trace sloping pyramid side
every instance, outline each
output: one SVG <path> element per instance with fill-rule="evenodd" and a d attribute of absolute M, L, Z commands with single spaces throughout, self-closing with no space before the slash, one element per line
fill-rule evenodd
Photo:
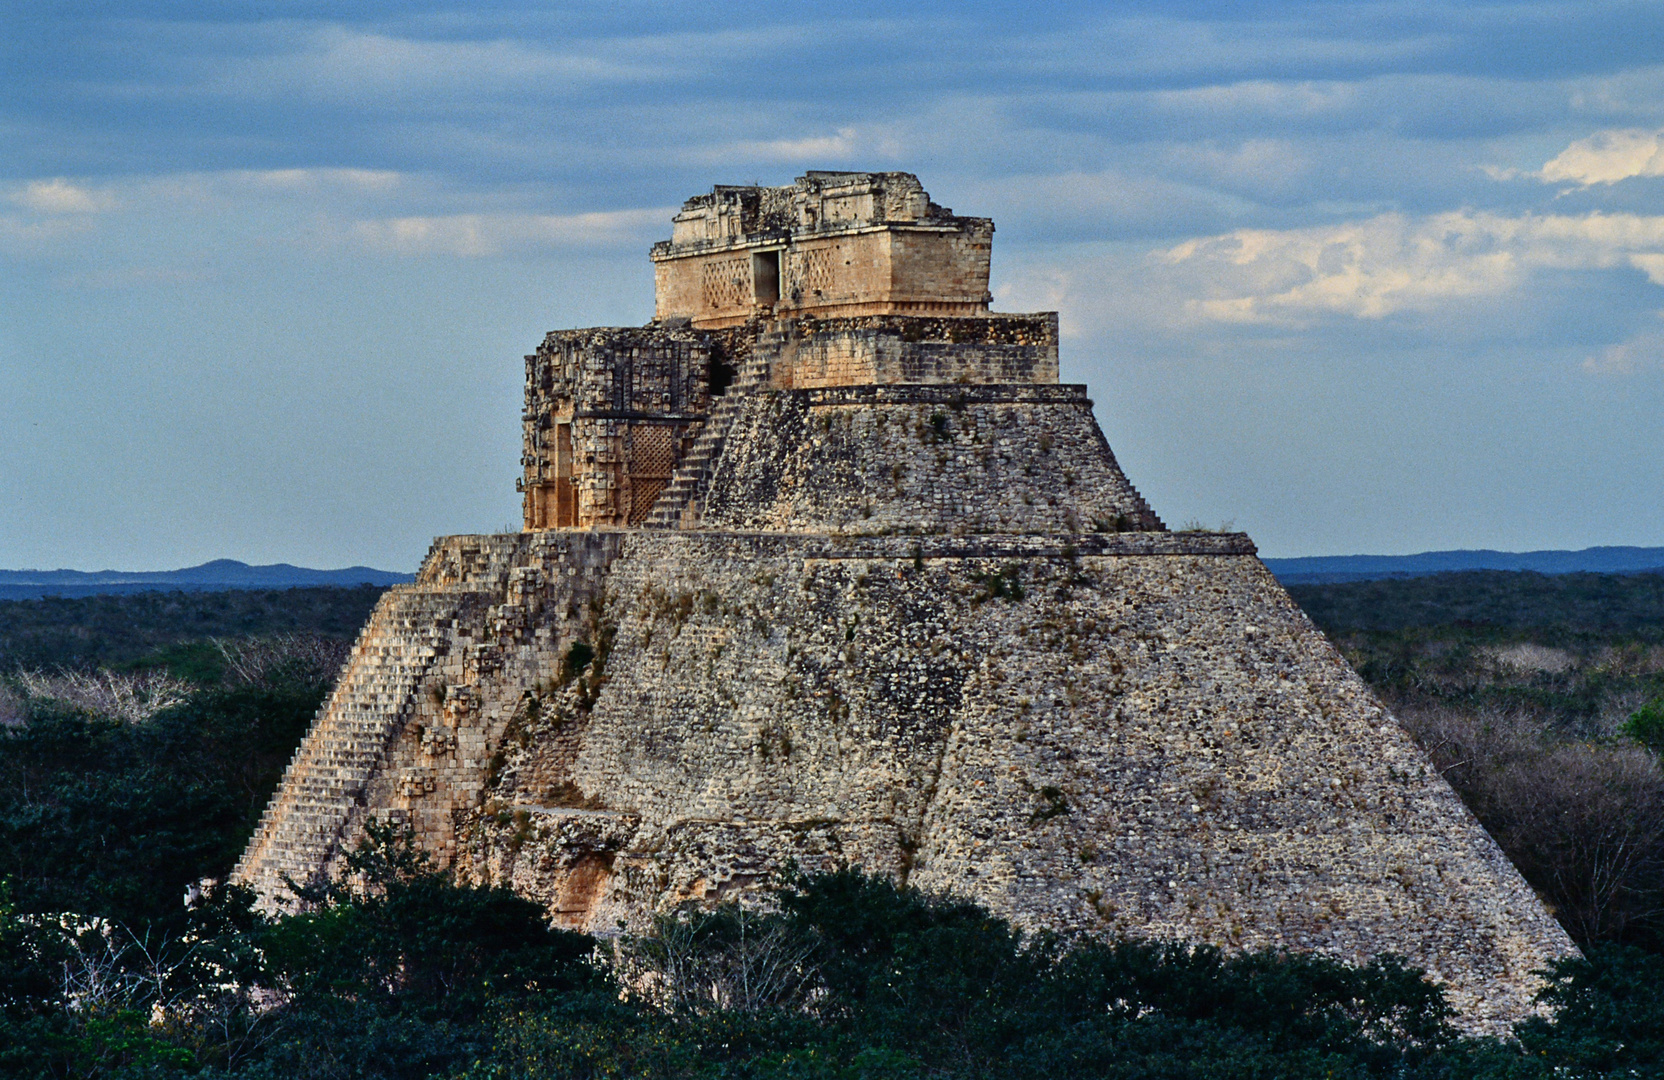
<path fill-rule="evenodd" d="M 786 864 L 858 863 L 925 887 L 970 895 L 1025 926 L 1091 934 L 1172 937 L 1235 948 L 1290 947 L 1361 961 L 1383 951 L 1402 954 L 1443 980 L 1470 1027 L 1494 1031 L 1528 1012 L 1536 968 L 1573 950 L 1569 940 L 1444 781 L 1239 538 L 1174 535 L 958 541 L 877 537 L 837 544 L 802 537 L 671 534 L 630 539 L 609 575 L 605 620 L 614 630 L 605 685 L 590 709 L 559 698 L 527 718 L 493 803 L 515 813 L 482 819 L 473 844 L 474 872 L 543 898 L 576 925 L 601 931 L 686 899 L 713 899 L 751 886 Z"/>
<path fill-rule="evenodd" d="M 738 404 L 724 452 L 712 462 L 698 530 L 568 530 L 439 540 L 415 584 L 385 596 L 237 871 L 276 904 L 289 877 L 331 873 L 370 815 L 407 822 L 425 847 L 469 877 L 505 883 L 544 902 L 563 924 L 606 934 L 684 900 L 707 902 L 760 886 L 790 861 L 812 867 L 850 861 L 922 886 L 968 894 L 1028 927 L 1317 950 L 1354 960 L 1395 951 L 1435 973 L 1475 1030 L 1497 1030 L 1529 1011 L 1535 971 L 1573 947 L 1506 859 L 1361 682 L 1264 569 L 1246 536 L 1166 532 L 1116 466 L 1080 387 L 888 387 L 761 392 Z"/>

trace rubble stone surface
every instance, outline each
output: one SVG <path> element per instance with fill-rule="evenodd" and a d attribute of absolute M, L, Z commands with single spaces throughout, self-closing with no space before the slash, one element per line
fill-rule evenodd
<path fill-rule="evenodd" d="M 709 326 L 678 315 L 646 327 L 553 332 L 527 361 L 523 533 L 438 539 L 414 584 L 387 592 L 236 869 L 275 908 L 292 882 L 336 873 L 369 816 L 408 823 L 422 846 L 467 880 L 504 883 L 545 903 L 561 925 L 608 935 L 676 904 L 758 896 L 781 868 L 856 864 L 922 887 L 970 896 L 1025 927 L 1075 934 L 1171 937 L 1226 947 L 1310 949 L 1356 961 L 1400 953 L 1444 983 L 1469 1030 L 1499 1032 L 1530 1011 L 1536 970 L 1574 950 L 1565 933 L 1386 710 L 1272 578 L 1243 534 L 1168 531 L 1120 470 L 1081 386 L 1058 385 L 1056 316 L 899 312 L 884 282 L 847 285 L 857 314 L 783 314 L 764 301 Z M 825 202 L 805 225 L 806 190 L 867 198 L 837 229 L 948 218 L 906 174 L 812 174 L 793 189 L 722 189 L 678 216 L 672 249 L 731 253 L 766 232 L 787 251 L 827 233 Z"/>

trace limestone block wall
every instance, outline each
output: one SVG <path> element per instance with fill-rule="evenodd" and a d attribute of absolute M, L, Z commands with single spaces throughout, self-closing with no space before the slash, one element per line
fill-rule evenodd
<path fill-rule="evenodd" d="M 547 904 L 562 924 L 605 934 L 683 900 L 714 900 L 760 886 L 791 859 L 810 867 L 849 863 L 973 897 L 1028 927 L 1315 950 L 1353 960 L 1397 951 L 1442 979 L 1470 1029 L 1498 1031 L 1528 1010 L 1536 970 L 1572 945 L 1497 848 L 1373 696 L 1271 578 L 1241 535 L 1178 533 L 872 536 L 634 531 L 449 538 L 437 544 L 416 585 L 388 593 L 237 872 L 270 899 L 282 894 L 281 874 L 328 873 L 369 814 L 410 822 L 425 845 L 471 880 L 502 882 Z M 591 645 L 596 660 L 575 679 L 560 664 L 575 639 Z"/>
<path fill-rule="evenodd" d="M 557 665 L 598 593 L 607 567 L 619 547 L 620 534 L 581 532 L 448 537 L 434 543 L 416 583 L 387 590 L 361 634 L 332 692 L 296 753 L 232 877 L 256 888 L 268 910 L 290 897 L 284 878 L 303 884 L 337 872 L 339 857 L 359 836 L 367 807 L 383 818 L 409 822 L 427 848 L 447 860 L 454 850 L 454 813 L 477 807 L 504 726 L 529 688 Z"/>
<path fill-rule="evenodd" d="M 756 395 L 743 403 L 704 496 L 701 527 L 845 533 L 999 533 L 1159 530 L 1163 525 L 1120 470 L 1080 386 L 971 386 L 832 387 Z"/>
<path fill-rule="evenodd" d="M 606 328 L 550 333 L 537 353 L 527 357 L 522 490 L 526 529 L 643 526 L 697 443 L 722 393 L 751 394 L 768 387 L 950 384 L 954 385 L 1056 383 L 1057 329 L 1055 313 L 954 318 L 887 315 L 846 318 L 755 321 L 717 331 L 682 327 Z M 741 378 L 755 355 L 767 386 Z M 964 406 L 963 392 L 949 397 L 920 399 L 933 406 Z M 1123 506 L 1101 519 L 1111 523 L 1124 511 L 1136 521 L 1139 515 Z"/>
<path fill-rule="evenodd" d="M 972 316 L 988 312 L 993 224 L 986 219 L 956 219 L 952 226 L 900 225 L 871 226 L 805 236 L 767 237 L 690 253 L 665 253 L 655 262 L 656 318 L 688 318 L 696 328 L 734 326 L 763 312 L 781 317 L 858 315 L 896 312 L 943 316 Z M 762 256 L 767 280 L 759 279 L 756 255 Z"/>
<path fill-rule="evenodd" d="M 930 232 L 915 230 L 899 230 L 889 233 L 889 269 L 891 277 L 891 297 L 900 310 L 926 312 L 929 305 L 946 300 L 957 304 L 980 305 L 983 311 L 992 298 L 989 292 L 993 222 L 988 219 L 959 219 L 961 224 L 952 231 Z"/>
<path fill-rule="evenodd" d="M 787 188 L 721 186 L 688 200 L 674 220 L 671 240 L 654 245 L 656 319 L 687 318 L 698 328 L 731 326 L 763 313 L 780 316 L 873 314 L 891 312 L 955 316 L 986 314 L 993 222 L 983 218 L 962 218 L 931 202 L 916 177 L 905 173 L 809 173 Z"/>
<path fill-rule="evenodd" d="M 892 237 L 883 231 L 866 231 L 804 240 L 790 245 L 783 251 L 781 291 L 774 310 L 778 313 L 833 310 L 850 304 L 891 300 L 895 291 L 891 254 Z"/>
<path fill-rule="evenodd" d="M 604 933 L 670 904 L 727 897 L 764 883 L 790 859 L 811 867 L 846 862 L 973 897 L 1026 926 L 1099 935 L 1167 936 L 1235 947 L 1309 948 L 1356 961 L 1394 950 L 1436 974 L 1474 1030 L 1497 1030 L 1526 1012 L 1536 969 L 1572 946 L 1511 866 L 1378 702 L 1268 575 L 1243 536 L 1151 533 L 989 537 L 874 537 L 640 532 L 629 534 L 609 573 L 598 623 L 609 634 L 604 681 L 590 698 L 577 684 L 549 690 L 515 716 L 503 760 L 476 813 L 457 813 L 460 870 L 544 900 L 566 925 Z"/>
<path fill-rule="evenodd" d="M 984 383 L 1056 383 L 1058 375 L 1057 325 L 1055 312 L 1029 315 L 990 315 L 977 318 L 935 318 L 894 315 L 781 321 L 787 339 L 771 362 L 774 385 L 780 389 L 879 384 Z"/>
<path fill-rule="evenodd" d="M 526 362 L 522 493 L 526 529 L 635 525 L 644 520 L 710 411 L 713 385 L 718 389 L 748 353 L 756 328 L 741 327 L 727 332 L 694 331 L 685 327 L 603 328 L 552 332 Z"/>

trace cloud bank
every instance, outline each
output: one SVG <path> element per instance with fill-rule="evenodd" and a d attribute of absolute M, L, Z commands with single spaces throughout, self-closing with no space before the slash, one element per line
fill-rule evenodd
<path fill-rule="evenodd" d="M 1642 272 L 1655 285 L 1664 286 L 1664 215 L 1609 214 L 1504 216 L 1470 209 L 1416 218 L 1391 213 L 1353 222 L 1294 230 L 1244 230 L 1186 241 L 1161 254 L 1168 264 L 1182 271 L 1196 296 L 1187 301 L 1187 310 L 1203 318 L 1225 322 L 1302 324 L 1327 314 L 1375 320 L 1406 310 L 1427 311 L 1478 298 L 1499 298 L 1518 293 L 1533 273 L 1542 270 L 1608 270 L 1624 266 Z"/>
<path fill-rule="evenodd" d="M 387 3 L 351 8 L 180 6 L 42 10 L 0 35 L 0 500 L 0 564 L 178 566 L 215 558 L 411 567 L 435 533 L 512 523 L 518 359 L 550 326 L 640 322 L 652 311 L 647 244 L 667 234 L 674 206 L 716 183 L 783 183 L 808 168 L 914 170 L 939 203 L 997 220 L 993 291 L 1004 309 L 1061 308 L 1067 377 L 1090 383 L 1115 450 L 1169 520 L 1236 518 L 1273 554 L 1664 542 L 1661 310 L 1664 306 L 1664 7 L 1642 4 L 1344 5 L 970 4 L 783 6 Z"/>

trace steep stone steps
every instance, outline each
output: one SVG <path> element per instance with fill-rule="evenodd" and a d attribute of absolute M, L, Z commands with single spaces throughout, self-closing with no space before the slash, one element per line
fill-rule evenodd
<path fill-rule="evenodd" d="M 769 357 L 776 354 L 788 335 L 772 331 L 762 334 L 726 392 L 714 402 L 703 429 L 643 522 L 643 527 L 651 529 L 676 529 L 690 526 L 697 521 L 703 496 L 734 420 L 745 398 L 763 388 L 769 381 L 771 370 Z"/>
<path fill-rule="evenodd" d="M 359 638 L 333 691 L 288 765 L 278 791 L 260 819 L 256 832 L 233 874 L 234 880 L 254 886 L 263 898 L 285 894 L 284 877 L 302 883 L 312 880 L 336 853 L 343 827 L 361 800 L 376 765 L 415 707 L 416 696 L 436 659 L 450 652 L 449 629 L 463 601 L 478 594 L 477 586 L 432 584 L 395 587 L 384 596 Z"/>

